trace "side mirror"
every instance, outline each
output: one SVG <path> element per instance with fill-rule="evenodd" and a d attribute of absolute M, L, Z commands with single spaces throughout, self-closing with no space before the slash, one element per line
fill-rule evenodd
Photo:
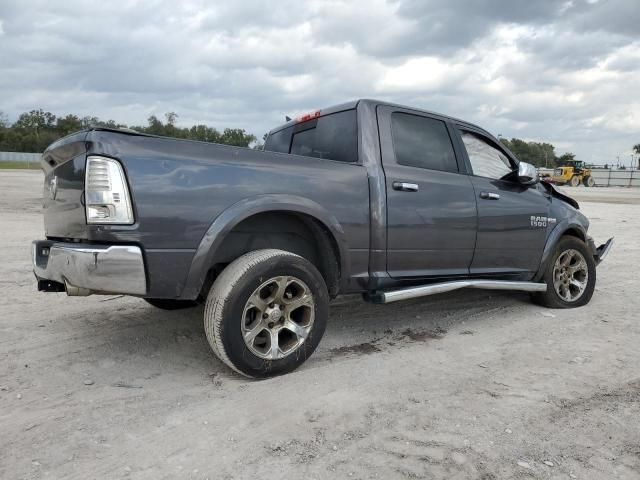
<path fill-rule="evenodd" d="M 525 162 L 520 162 L 518 168 L 518 180 L 521 184 L 528 185 L 532 185 L 538 182 L 538 174 L 536 168 L 532 165 Z"/>

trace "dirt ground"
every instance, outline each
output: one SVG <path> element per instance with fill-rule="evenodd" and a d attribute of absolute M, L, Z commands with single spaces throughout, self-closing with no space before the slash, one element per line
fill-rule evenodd
<path fill-rule="evenodd" d="M 30 261 L 30 240 L 44 237 L 40 209 L 41 173 L 3 170 L 0 174 L 0 463 L 0 479 L 72 478 L 197 479 L 471 478 L 486 479 L 519 478 L 597 479 L 640 478 L 640 278 L 638 274 L 640 255 L 640 190 L 569 188 L 591 220 L 591 233 L 599 242 L 615 234 L 616 246 L 598 270 L 598 283 L 591 305 L 575 310 L 547 310 L 530 303 L 526 293 L 463 291 L 385 306 L 368 305 L 353 297 L 335 301 L 325 336 L 314 356 L 295 373 L 264 381 L 250 381 L 231 372 L 213 356 L 204 337 L 201 308 L 179 312 L 162 312 L 135 298 L 93 296 L 85 298 L 36 292 Z"/>

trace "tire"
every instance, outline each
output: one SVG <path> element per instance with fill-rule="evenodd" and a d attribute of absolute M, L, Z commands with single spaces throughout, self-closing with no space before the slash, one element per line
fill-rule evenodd
<path fill-rule="evenodd" d="M 532 297 L 535 303 L 550 308 L 573 308 L 587 305 L 593 296 L 596 280 L 596 265 L 593 257 L 586 244 L 581 240 L 572 236 L 564 236 L 558 242 L 544 272 L 543 280 L 547 285 L 547 292 L 533 294 Z M 571 273 L 572 269 L 577 269 L 580 258 L 585 262 L 584 268 Z M 573 285 L 572 280 L 584 285 L 582 292 L 578 295 L 579 288 Z M 570 263 L 563 267 L 568 258 Z M 579 273 L 584 269 L 584 274 Z M 568 277 L 564 278 L 565 273 Z"/>
<path fill-rule="evenodd" d="M 576 187 L 579 185 L 580 181 L 579 177 L 574 175 L 570 180 L 570 186 L 575 187 Z"/>
<path fill-rule="evenodd" d="M 583 183 L 585 187 L 591 187 L 595 186 L 595 182 L 592 176 L 588 176 L 583 178 Z"/>
<path fill-rule="evenodd" d="M 266 378 L 291 372 L 302 364 L 314 352 L 324 333 L 328 316 L 329 295 L 324 279 L 314 265 L 302 257 L 289 252 L 273 249 L 265 249 L 247 253 L 229 264 L 216 279 L 207 297 L 204 315 L 205 332 L 211 348 L 221 361 L 240 374 L 254 378 Z"/>
<path fill-rule="evenodd" d="M 187 300 L 163 299 L 143 298 L 146 302 L 155 307 L 165 310 L 175 310 L 195 307 L 199 304 L 195 301 Z"/>

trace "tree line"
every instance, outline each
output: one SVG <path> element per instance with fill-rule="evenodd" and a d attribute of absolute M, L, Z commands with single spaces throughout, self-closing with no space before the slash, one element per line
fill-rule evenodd
<path fill-rule="evenodd" d="M 519 160 L 529 163 L 537 167 L 545 167 L 552 168 L 565 165 L 569 162 L 576 160 L 575 154 L 568 152 L 558 156 L 555 153 L 555 147 L 550 143 L 529 142 L 515 138 L 509 140 L 505 138 L 500 138 L 501 142 L 514 153 Z M 632 147 L 632 151 L 639 156 L 637 167 L 640 170 L 640 142 Z M 614 167 L 614 161 L 605 165 L 605 168 Z M 636 168 L 636 166 L 632 164 L 632 168 Z M 626 168 L 623 164 L 620 168 Z"/>
<path fill-rule="evenodd" d="M 52 113 L 39 109 L 22 113 L 14 123 L 10 124 L 6 115 L 0 112 L 0 151 L 25 152 L 39 153 L 45 151 L 46 147 L 58 139 L 74 132 L 91 127 L 128 128 L 144 133 L 164 136 L 244 147 L 247 147 L 256 141 L 256 137 L 240 128 L 226 128 L 220 131 L 215 128 L 203 124 L 199 124 L 188 127 L 176 127 L 177 114 L 173 112 L 166 113 L 164 121 L 153 115 L 148 118 L 146 126 L 130 126 L 110 120 L 104 121 L 94 116 L 81 117 L 71 114 L 63 116 L 57 116 Z"/>
<path fill-rule="evenodd" d="M 569 161 L 575 160 L 575 154 L 568 152 L 561 155 L 556 155 L 554 145 L 544 142 L 542 143 L 530 141 L 529 142 L 516 138 L 509 140 L 505 138 L 500 138 L 501 142 L 521 161 L 532 164 L 537 167 L 544 167 L 553 168 L 557 166 L 564 165 Z"/>

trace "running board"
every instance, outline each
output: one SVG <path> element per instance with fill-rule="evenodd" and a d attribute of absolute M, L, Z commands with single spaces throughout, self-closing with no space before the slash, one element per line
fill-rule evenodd
<path fill-rule="evenodd" d="M 368 295 L 370 302 L 383 304 L 442 293 L 464 288 L 472 288 L 496 290 L 514 290 L 532 292 L 544 292 L 548 289 L 546 283 L 540 283 L 516 281 L 482 280 L 465 280 L 461 281 L 456 281 L 432 284 L 390 291 L 378 292 Z"/>

